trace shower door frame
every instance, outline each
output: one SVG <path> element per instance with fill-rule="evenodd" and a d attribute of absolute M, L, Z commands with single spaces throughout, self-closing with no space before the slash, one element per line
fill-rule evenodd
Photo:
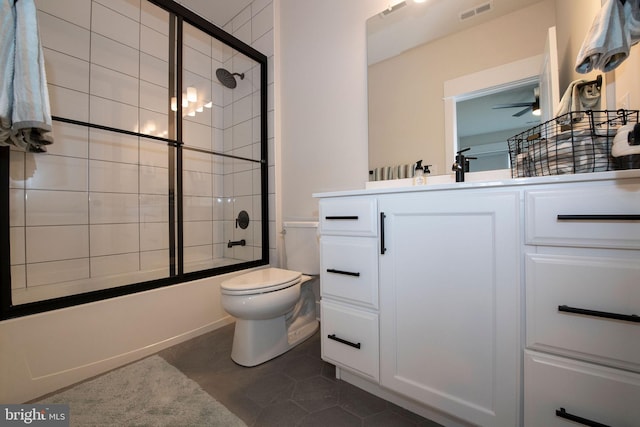
<path fill-rule="evenodd" d="M 144 0 L 169 12 L 171 18 L 176 24 L 177 31 L 174 38 L 169 42 L 176 48 L 175 63 L 170 72 L 170 87 L 175 85 L 173 93 L 182 93 L 182 46 L 183 24 L 185 22 L 226 44 L 233 49 L 258 63 L 260 67 L 260 160 L 244 159 L 260 163 L 261 186 L 260 190 L 261 212 L 261 259 L 186 273 L 184 272 L 183 221 L 182 150 L 200 151 L 213 155 L 243 159 L 232 155 L 194 148 L 185 147 L 182 138 L 182 119 L 175 120 L 175 139 L 162 138 L 54 116 L 54 120 L 164 141 L 170 146 L 169 156 L 175 155 L 175 166 L 169 169 L 178 173 L 171 181 L 168 195 L 170 234 L 170 271 L 168 277 L 32 302 L 16 305 L 12 303 L 10 242 L 9 193 L 9 147 L 0 147 L 0 320 L 25 316 L 131 294 L 269 264 L 268 156 L 268 147 L 267 56 L 249 45 L 172 0 Z M 182 107 L 178 101 L 175 117 L 180 119 Z M 177 247 L 177 263 L 175 259 L 175 251 Z"/>

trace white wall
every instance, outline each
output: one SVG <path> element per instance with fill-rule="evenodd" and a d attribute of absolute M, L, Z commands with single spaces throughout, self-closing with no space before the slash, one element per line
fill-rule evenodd
<path fill-rule="evenodd" d="M 366 20 L 386 7 L 389 2 L 384 0 L 325 0 L 321 1 L 303 0 L 275 0 L 276 29 L 276 78 L 278 91 L 276 95 L 276 137 L 281 168 L 277 181 L 277 192 L 281 195 L 282 217 L 286 219 L 317 218 L 317 201 L 312 198 L 312 193 L 336 190 L 363 188 L 368 176 Z"/>

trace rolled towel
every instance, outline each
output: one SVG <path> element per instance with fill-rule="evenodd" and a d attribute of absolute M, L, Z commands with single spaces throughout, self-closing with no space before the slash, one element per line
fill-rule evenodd
<path fill-rule="evenodd" d="M 630 45 L 629 34 L 625 27 L 624 10 L 619 0 L 608 0 L 595 18 L 578 54 L 576 62 L 575 69 L 578 73 L 586 74 L 596 68 L 607 72 L 613 70 L 628 57 Z"/>
<path fill-rule="evenodd" d="M 558 124 L 569 124 L 570 120 L 576 122 L 582 120 L 583 116 L 581 112 L 597 107 L 601 97 L 601 90 L 595 84 L 589 85 L 583 85 L 587 80 L 579 79 L 570 83 L 563 95 L 560 102 L 559 109 L 555 115 L 559 117 Z M 576 113 L 570 115 L 567 113 Z"/>

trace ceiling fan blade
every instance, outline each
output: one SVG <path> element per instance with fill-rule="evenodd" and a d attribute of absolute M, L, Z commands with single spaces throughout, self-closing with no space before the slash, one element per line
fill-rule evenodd
<path fill-rule="evenodd" d="M 527 112 L 531 110 L 532 110 L 532 106 L 530 105 L 528 106 L 522 110 L 514 114 L 513 113 L 513 117 L 519 117 L 523 115 Z"/>
<path fill-rule="evenodd" d="M 524 103 L 520 103 L 500 104 L 495 105 L 491 108 L 495 109 L 510 108 L 515 108 L 530 107 L 534 103 L 532 102 L 522 102 Z"/>

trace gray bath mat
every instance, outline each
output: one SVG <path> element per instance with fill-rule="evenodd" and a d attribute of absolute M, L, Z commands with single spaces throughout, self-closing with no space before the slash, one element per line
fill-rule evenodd
<path fill-rule="evenodd" d="M 63 391 L 45 398 L 35 403 L 62 404 L 70 404 L 70 426 L 225 426 L 246 427 L 246 424 L 203 390 L 194 382 L 159 356 L 154 355 Z"/>

